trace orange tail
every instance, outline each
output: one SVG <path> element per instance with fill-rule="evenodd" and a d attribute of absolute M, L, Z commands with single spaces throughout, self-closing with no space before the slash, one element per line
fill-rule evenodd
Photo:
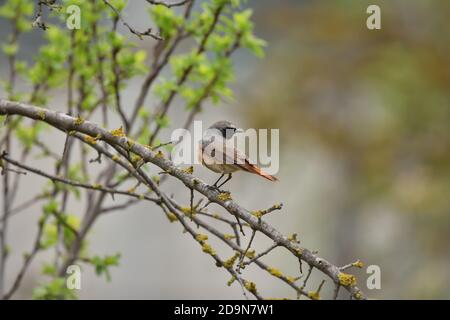
<path fill-rule="evenodd" d="M 248 163 L 246 163 L 246 164 L 244 167 L 245 170 L 252 173 L 256 174 L 265 178 L 271 181 L 276 182 L 274 181 L 279 181 L 277 178 L 264 172 L 262 169 L 255 165 Z"/>

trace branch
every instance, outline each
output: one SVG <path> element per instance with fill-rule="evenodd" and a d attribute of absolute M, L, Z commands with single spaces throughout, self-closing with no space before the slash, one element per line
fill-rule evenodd
<path fill-rule="evenodd" d="M 158 202 L 158 199 L 152 198 L 142 194 L 138 194 L 133 192 L 127 191 L 123 191 L 110 188 L 95 184 L 87 184 L 71 180 L 57 176 L 55 176 L 40 170 L 23 164 L 8 157 L 7 153 L 2 153 L 0 156 L 0 160 L 3 160 L 9 163 L 22 169 L 36 174 L 43 177 L 47 178 L 53 182 L 58 182 L 75 187 L 83 188 L 90 190 L 97 190 L 105 192 L 111 194 L 115 194 L 124 195 L 139 199 L 146 200 L 154 202 Z"/>
<path fill-rule="evenodd" d="M 161 5 L 166 7 L 169 8 L 175 7 L 182 6 L 190 2 L 194 0 L 185 0 L 177 2 L 172 3 L 168 3 L 161 1 L 150 0 L 146 0 L 149 4 L 156 5 Z"/>
<path fill-rule="evenodd" d="M 203 195 L 210 201 L 219 205 L 236 217 L 250 225 L 252 229 L 262 233 L 280 246 L 285 248 L 298 258 L 309 264 L 313 268 L 318 269 L 332 279 L 335 284 L 339 284 L 350 292 L 351 296 L 356 299 L 367 299 L 365 295 L 353 282 L 347 283 L 341 283 L 341 270 L 336 266 L 318 256 L 307 248 L 301 247 L 260 218 L 255 217 L 252 213 L 242 207 L 229 198 L 224 199 L 220 192 L 213 189 L 208 185 L 185 170 L 177 167 L 169 160 L 145 146 L 135 142 L 121 135 L 117 135 L 104 129 L 93 123 L 61 113 L 52 111 L 27 104 L 0 99 L 0 115 L 19 115 L 45 122 L 56 128 L 69 132 L 79 132 L 103 141 L 112 146 L 137 155 L 147 162 L 152 163 L 181 182 L 188 188 L 193 189 Z M 152 180 L 147 181 L 167 208 L 171 211 L 177 211 L 164 194 L 160 193 Z M 196 233 L 181 219 L 184 228 Z"/>
<path fill-rule="evenodd" d="M 148 36 L 154 39 L 160 41 L 164 39 L 160 36 L 156 34 L 152 33 L 152 27 L 147 30 L 143 32 L 138 31 L 130 26 L 123 18 L 120 13 L 118 9 L 117 9 L 107 0 L 103 0 L 104 3 L 111 8 L 111 9 L 117 16 L 124 26 L 127 27 L 130 32 L 135 35 L 141 40 L 143 40 L 143 36 Z"/>

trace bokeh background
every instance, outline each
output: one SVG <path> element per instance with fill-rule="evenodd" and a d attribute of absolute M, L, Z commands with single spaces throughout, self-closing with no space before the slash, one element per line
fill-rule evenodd
<path fill-rule="evenodd" d="M 284 210 L 268 216 L 267 220 L 285 234 L 297 233 L 302 244 L 338 266 L 360 259 L 367 265 L 378 265 L 382 271 L 381 290 L 368 290 L 365 285 L 367 275 L 364 269 L 355 271 L 360 286 L 370 297 L 379 299 L 450 298 L 450 92 L 450 2 L 441 0 L 337 1 L 291 1 L 249 0 L 248 6 L 253 7 L 257 34 L 268 42 L 266 58 L 258 60 L 242 50 L 235 57 L 235 99 L 216 106 L 207 106 L 198 118 L 207 125 L 219 119 L 229 119 L 243 127 L 280 129 L 280 182 L 274 185 L 253 175 L 237 174 L 228 186 L 237 202 L 250 209 L 266 208 L 277 202 L 284 202 Z M 127 299 L 190 298 L 194 299 L 243 298 L 239 285 L 226 286 L 229 276 L 212 262 L 177 224 L 170 224 L 158 207 L 143 203 L 123 211 L 113 213 L 99 220 L 89 238 L 91 250 L 98 254 L 123 253 L 120 266 L 112 269 L 112 282 L 97 278 L 91 268 L 84 268 L 80 298 Z M 41 205 L 37 204 L 25 212 L 12 218 L 9 242 L 12 248 L 7 274 L 10 284 L 22 261 L 22 252 L 30 250 Z M 293 291 L 256 270 L 251 277 L 265 296 L 295 297 Z M 51 259 L 51 253 L 45 253 L 34 262 L 15 298 L 30 298 L 32 288 L 47 279 L 39 274 L 42 261 Z M 275 251 L 264 260 L 289 275 L 298 275 L 298 263 L 282 251 Z M 142 1 L 130 1 L 125 13 L 138 28 L 148 26 L 148 16 L 140 9 Z M 382 30 L 369 31 L 366 27 L 366 8 L 371 4 L 379 4 L 382 14 Z M 27 199 L 46 182 L 29 174 L 20 194 Z M 30 59 L 42 40 L 38 30 L 26 38 L 23 55 Z M 187 202 L 189 193 L 177 183 L 169 183 L 168 188 Z M 131 105 L 139 87 L 138 81 L 126 89 L 125 100 Z M 182 126 L 184 117 L 180 109 L 172 108 L 173 126 Z M 57 151 L 63 144 L 63 136 L 47 135 Z M 212 182 L 216 177 L 202 168 L 195 168 L 201 178 Z M 5 21 L 0 20 L 0 41 L 5 40 L 7 28 Z M 262 237 L 256 238 L 256 249 L 264 249 L 269 243 Z M 71 203 L 70 210 L 77 215 L 84 207 L 82 203 Z M 32 159 L 34 164 L 45 170 L 49 165 L 41 159 Z M 313 274 L 312 286 L 316 287 L 323 277 L 318 272 Z M 0 58 L 1 74 L 7 71 L 6 58 Z M 151 40 L 139 44 L 151 51 Z M 55 96 L 52 106 L 57 110 L 59 97 Z M 168 137 L 171 130 L 164 130 L 162 135 Z"/>

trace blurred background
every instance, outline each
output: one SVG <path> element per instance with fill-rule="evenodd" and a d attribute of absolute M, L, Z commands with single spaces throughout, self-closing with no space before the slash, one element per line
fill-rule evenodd
<path fill-rule="evenodd" d="M 253 8 L 257 34 L 268 42 L 266 58 L 258 60 L 242 50 L 235 57 L 235 99 L 218 106 L 205 106 L 203 113 L 196 118 L 208 125 L 219 119 L 228 119 L 245 128 L 280 128 L 280 183 L 274 184 L 252 175 L 236 174 L 228 186 L 237 202 L 251 210 L 267 208 L 278 202 L 284 203 L 284 209 L 267 217 L 267 221 L 286 234 L 297 233 L 303 246 L 318 251 L 320 256 L 339 266 L 361 259 L 367 265 L 378 265 L 381 269 L 381 290 L 368 290 L 365 284 L 368 276 L 364 269 L 355 271 L 359 285 L 369 297 L 381 299 L 450 298 L 450 163 L 450 2 L 441 0 L 339 1 L 290 1 L 250 0 L 247 5 Z M 123 211 L 113 213 L 99 220 L 89 238 L 90 249 L 97 254 L 123 253 L 120 266 L 112 269 L 112 282 L 97 278 L 91 268 L 84 269 L 80 297 L 84 299 L 130 299 L 187 298 L 196 299 L 243 298 L 239 285 L 225 286 L 230 275 L 216 267 L 187 234 L 183 234 L 180 225 L 169 223 L 158 207 L 143 203 Z M 22 261 L 22 252 L 30 251 L 36 230 L 36 221 L 41 205 L 37 205 L 11 219 L 10 242 L 12 252 L 7 271 L 8 283 L 14 278 Z M 264 296 L 296 298 L 293 291 L 256 270 L 250 276 Z M 32 288 L 47 279 L 39 275 L 41 262 L 52 258 L 49 252 L 40 256 L 32 266 L 16 298 L 30 298 Z M 298 276 L 298 262 L 280 249 L 263 260 L 289 275 Z M 382 30 L 366 29 L 366 9 L 371 3 L 381 6 Z M 143 3 L 130 1 L 125 13 L 137 27 L 148 25 L 148 16 L 139 9 Z M 29 174 L 22 188 L 23 197 L 27 199 L 46 181 Z M 166 188 L 187 202 L 190 194 L 179 184 L 171 181 Z M 31 56 L 42 40 L 37 36 L 29 36 L 22 51 Z M 123 96 L 132 104 L 141 82 L 136 81 Z M 182 126 L 184 117 L 178 108 L 172 108 L 173 127 Z M 212 183 L 217 177 L 202 168 L 196 168 L 196 175 Z M 262 237 L 256 237 L 255 248 L 262 251 L 269 243 Z M 48 138 L 62 149 L 63 135 Z M 315 271 L 312 284 L 315 289 L 323 277 Z M 4 40 L 5 21 L 0 20 L 0 41 Z M 0 71 L 7 72 L 6 58 L 1 56 Z M 44 170 L 47 164 L 40 158 L 32 161 Z M 76 214 L 83 206 L 73 202 L 70 209 Z M 139 43 L 151 52 L 151 40 Z M 161 134 L 168 138 L 171 131 L 167 129 Z M 51 104 L 57 109 L 58 96 Z"/>

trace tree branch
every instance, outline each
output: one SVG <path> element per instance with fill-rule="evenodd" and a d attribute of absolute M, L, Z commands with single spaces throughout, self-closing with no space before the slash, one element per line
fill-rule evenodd
<path fill-rule="evenodd" d="M 335 284 L 339 284 L 350 292 L 351 296 L 356 299 L 366 299 L 365 294 L 353 283 L 341 283 L 340 276 L 342 271 L 337 267 L 306 248 L 299 246 L 296 242 L 292 241 L 262 219 L 256 217 L 249 211 L 240 206 L 230 198 L 224 199 L 219 192 L 184 170 L 175 166 L 172 162 L 149 148 L 120 135 L 116 135 L 102 128 L 91 122 L 69 116 L 65 114 L 52 111 L 27 104 L 0 99 L 0 115 L 19 115 L 45 122 L 61 130 L 68 132 L 79 132 L 103 141 L 112 146 L 137 155 L 147 162 L 155 165 L 184 184 L 187 188 L 195 190 L 206 197 L 210 201 L 219 205 L 236 217 L 246 222 L 252 229 L 262 233 L 280 246 L 285 248 L 295 256 L 309 264 L 313 268 L 318 269 L 332 279 Z M 161 193 L 152 180 L 147 181 L 167 208 L 171 211 L 177 211 L 164 194 Z M 195 234 L 191 227 L 187 225 L 182 218 L 180 221 L 185 229 Z M 245 287 L 253 288 L 250 284 L 244 282 Z M 219 258 L 214 257 L 216 261 L 220 262 Z"/>

